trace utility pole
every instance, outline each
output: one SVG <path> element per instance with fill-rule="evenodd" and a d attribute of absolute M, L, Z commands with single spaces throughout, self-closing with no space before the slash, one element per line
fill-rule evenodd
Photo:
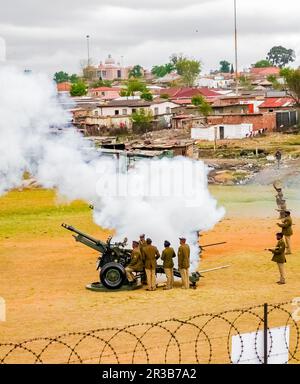
<path fill-rule="evenodd" d="M 90 45 L 89 43 L 90 35 L 88 35 L 86 36 L 87 42 L 87 59 L 88 57 L 87 63 L 87 67 L 91 66 L 90 65 Z"/>
<path fill-rule="evenodd" d="M 235 73 L 236 91 L 237 96 L 238 94 L 238 89 L 239 85 L 238 78 L 238 43 L 237 24 L 237 0 L 234 0 L 234 20 L 235 38 Z"/>

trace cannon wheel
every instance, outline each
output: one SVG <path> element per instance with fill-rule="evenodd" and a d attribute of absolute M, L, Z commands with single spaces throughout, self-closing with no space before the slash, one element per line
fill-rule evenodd
<path fill-rule="evenodd" d="M 125 281 L 126 277 L 126 275 L 124 267 L 120 264 L 113 262 L 111 262 L 102 267 L 100 273 L 100 280 L 103 285 L 104 286 L 109 289 L 117 289 L 121 287 Z"/>

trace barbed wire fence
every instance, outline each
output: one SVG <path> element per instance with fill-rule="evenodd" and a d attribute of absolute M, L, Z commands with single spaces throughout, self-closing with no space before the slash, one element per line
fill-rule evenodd
<path fill-rule="evenodd" d="M 300 355 L 299 341 L 300 299 L 296 303 L 299 307 L 295 308 L 295 301 L 277 304 L 261 305 L 243 309 L 238 309 L 212 314 L 211 313 L 194 315 L 185 320 L 171 319 L 157 322 L 139 323 L 120 327 L 104 328 L 88 331 L 67 333 L 59 336 L 39 338 L 28 340 L 18 343 L 0 343 L 0 363 L 34 363 L 38 364 L 47 363 L 62 363 L 75 364 L 79 363 L 120 364 L 177 364 L 194 363 L 198 364 L 217 363 L 238 363 L 244 361 L 247 348 L 243 334 L 255 331 L 255 342 L 253 347 L 258 363 L 265 363 L 274 352 L 274 346 L 271 329 L 275 327 L 283 327 L 288 330 L 289 340 L 285 339 L 288 357 L 286 363 L 299 363 Z M 269 340 L 263 356 L 257 341 L 261 332 L 265 332 L 268 336 Z M 233 360 L 232 355 L 232 336 L 238 337 L 240 344 L 239 356 Z"/>

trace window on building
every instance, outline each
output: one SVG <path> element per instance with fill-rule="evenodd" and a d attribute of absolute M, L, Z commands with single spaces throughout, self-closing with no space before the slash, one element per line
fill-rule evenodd
<path fill-rule="evenodd" d="M 119 115 L 119 110 L 115 110 L 115 115 Z"/>
<path fill-rule="evenodd" d="M 94 113 L 95 116 L 98 116 L 99 114 L 98 110 L 95 110 Z"/>
<path fill-rule="evenodd" d="M 159 114 L 159 109 L 160 108 L 156 107 L 154 109 L 154 114 L 157 115 Z"/>
<path fill-rule="evenodd" d="M 136 113 L 137 110 L 135 109 L 137 108 L 133 108 L 132 111 L 132 113 Z"/>
<path fill-rule="evenodd" d="M 117 77 L 119 78 L 123 77 L 122 76 L 121 70 L 118 70 L 117 73 Z"/>
<path fill-rule="evenodd" d="M 127 115 L 127 109 L 122 109 L 122 115 Z"/>
<path fill-rule="evenodd" d="M 105 92 L 101 92 L 101 95 L 104 96 L 105 96 Z"/>
<path fill-rule="evenodd" d="M 105 71 L 106 70 L 102 71 L 102 76 L 104 79 L 107 75 L 107 72 Z"/>
<path fill-rule="evenodd" d="M 170 114 L 171 113 L 171 109 L 172 108 L 168 107 L 166 109 L 166 114 Z"/>

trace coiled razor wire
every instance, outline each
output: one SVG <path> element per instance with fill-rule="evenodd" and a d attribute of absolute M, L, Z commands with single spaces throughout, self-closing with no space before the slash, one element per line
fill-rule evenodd
<path fill-rule="evenodd" d="M 130 363 L 178 363 L 233 363 L 231 355 L 231 342 L 232 336 L 238 336 L 240 341 L 240 354 L 234 363 L 242 361 L 245 350 L 244 341 L 242 335 L 255 330 L 255 339 L 254 348 L 257 359 L 260 363 L 264 362 L 258 351 L 258 335 L 264 325 L 263 304 L 253 307 L 226 311 L 216 314 L 208 313 L 195 315 L 183 320 L 173 318 L 157 322 L 136 323 L 122 327 L 102 328 L 88 331 L 67 333 L 54 337 L 35 338 L 18 343 L 0 343 L 0 363 L 4 364 L 12 362 L 22 363 L 27 362 L 39 364 L 55 362 L 62 363 L 82 363 L 90 362 L 118 364 L 125 362 Z M 272 354 L 273 346 L 272 327 L 285 326 L 285 346 L 288 351 L 288 362 L 298 363 L 300 359 L 299 342 L 300 336 L 299 325 L 287 307 L 292 305 L 292 301 L 283 303 L 268 305 L 268 359 Z M 289 326 L 291 330 L 290 337 L 292 348 L 286 343 L 286 332 Z M 93 351 L 88 345 L 93 341 Z M 51 358 L 46 354 L 52 352 Z"/>

